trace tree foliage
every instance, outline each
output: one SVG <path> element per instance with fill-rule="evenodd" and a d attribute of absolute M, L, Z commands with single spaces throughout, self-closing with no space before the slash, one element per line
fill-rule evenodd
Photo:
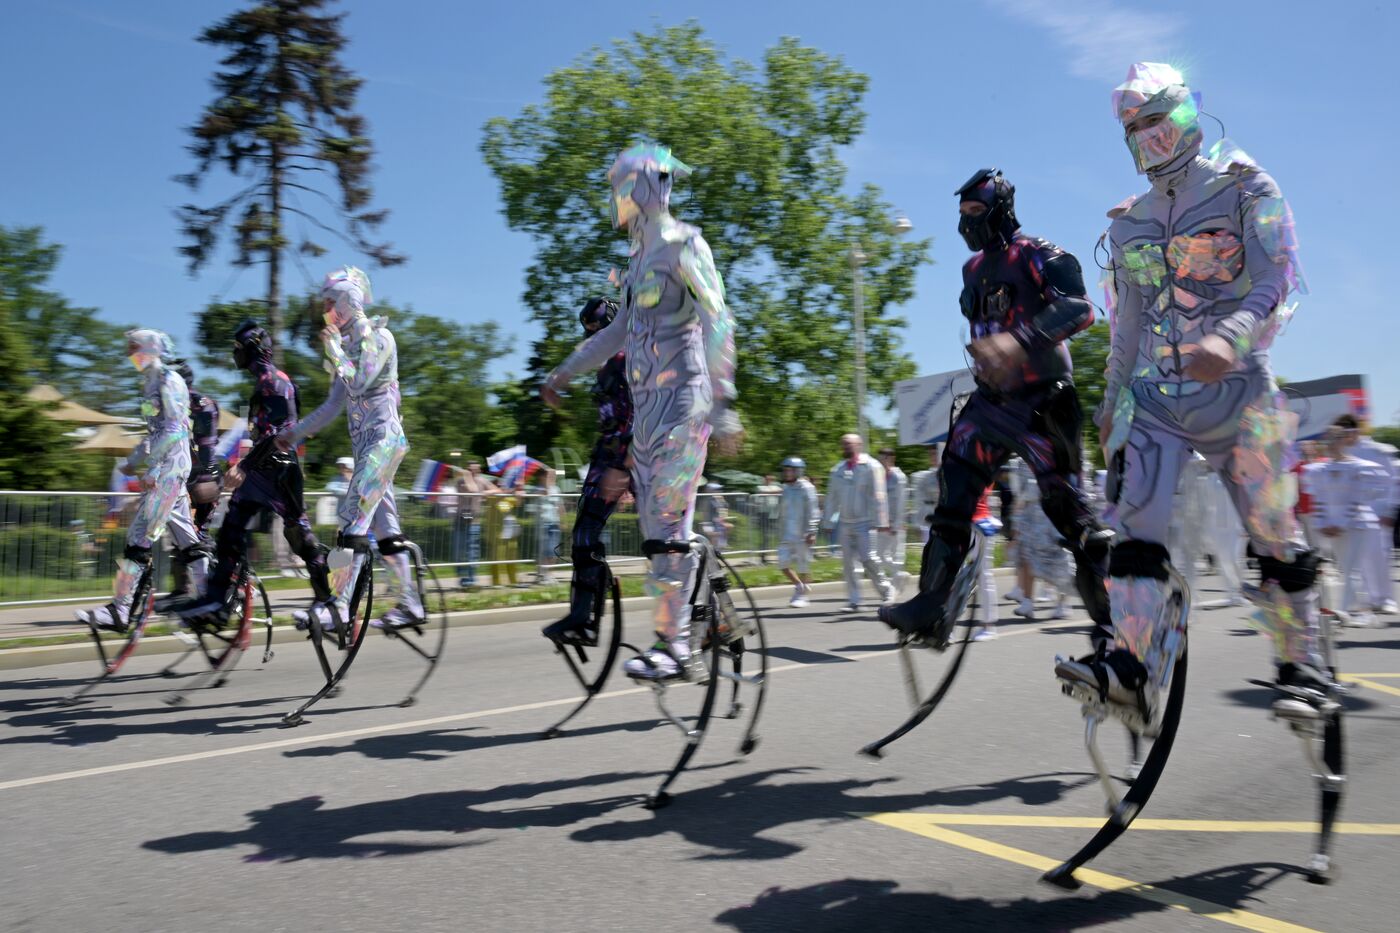
<path fill-rule="evenodd" d="M 300 255 L 320 257 L 327 249 L 311 238 L 308 227 L 336 237 L 382 266 L 404 261 L 388 244 L 372 241 L 388 211 L 370 209 L 372 191 L 368 182 L 373 152 L 365 120 L 354 110 L 361 82 L 339 60 L 347 41 L 341 30 L 343 16 L 321 13 L 330 0 L 264 0 L 205 29 L 199 39 L 226 52 L 213 82 L 217 96 L 190 130 L 196 169 L 178 179 L 195 191 L 218 163 L 242 185 L 233 195 L 206 207 L 187 203 L 176 212 L 188 244 L 180 248 L 193 273 L 214 259 L 221 229 L 231 227 L 235 266 L 267 265 L 266 317 L 280 336 L 282 254 L 291 247 Z M 333 216 L 334 227 L 320 218 L 327 209 Z M 295 244 L 289 231 L 294 225 L 299 230 Z"/>
<path fill-rule="evenodd" d="M 1083 435 L 1085 452 L 1091 456 L 1097 466 L 1104 466 L 1094 416 L 1103 400 L 1106 389 L 1106 371 L 1111 339 L 1109 323 L 1105 320 L 1099 320 L 1072 339 L 1069 345 L 1073 363 L 1073 376 L 1084 415 Z"/>
<path fill-rule="evenodd" d="M 62 296 L 45 287 L 63 254 L 60 245 L 45 242 L 40 226 L 6 228 L 0 225 L 0 302 L 6 306 L 9 319 L 6 329 L 13 329 L 19 339 L 15 350 L 7 350 L 2 357 L 11 375 L 22 374 L 27 381 L 51 384 L 66 396 L 111 413 L 134 412 L 137 394 L 131 370 L 124 366 L 124 328 L 98 319 L 96 309 L 74 307 Z"/>
<path fill-rule="evenodd" d="M 750 439 L 735 465 L 765 473 L 787 452 L 824 460 L 838 455 L 838 436 L 854 427 L 850 247 L 858 243 L 864 252 L 869 385 L 872 394 L 889 394 L 895 381 L 913 374 L 912 362 L 898 347 L 900 320 L 890 309 L 912 297 L 916 269 L 928 260 L 930 240 L 900 241 L 890 225 L 891 208 L 869 184 L 851 194 L 839 149 L 854 142 L 863 129 L 866 78 L 832 56 L 785 37 L 767 52 L 760 67 L 727 59 L 694 22 L 615 41 L 610 49 L 595 48 L 545 78 L 544 100 L 513 117 L 488 121 L 481 152 L 501 185 L 502 211 L 510 227 L 533 235 L 537 250 L 526 274 L 523 300 L 545 333 L 536 343 L 519 397 L 534 407 L 538 382 L 580 339 L 575 311 L 591 295 L 612 293 L 607 272 L 626 263 L 626 237 L 610 227 L 605 173 L 618 151 L 639 140 L 667 143 L 697 171 L 677 185 L 671 206 L 677 216 L 704 228 L 739 325 L 738 402 Z M 524 440 L 535 450 L 568 440 L 585 449 L 594 421 L 578 391 L 566 414 L 520 420 Z"/>

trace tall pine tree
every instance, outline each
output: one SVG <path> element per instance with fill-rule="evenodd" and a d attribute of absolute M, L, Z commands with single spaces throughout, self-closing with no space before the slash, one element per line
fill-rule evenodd
<path fill-rule="evenodd" d="M 226 51 L 213 81 L 217 96 L 190 131 L 196 170 L 177 179 L 195 191 L 218 163 L 240 182 L 239 191 L 208 207 L 186 204 L 176 212 L 189 243 L 179 249 L 195 272 L 215 258 L 220 231 L 228 224 L 235 249 L 233 264 L 242 267 L 265 262 L 268 272 L 265 300 L 269 333 L 282 335 L 282 258 L 288 248 L 309 256 L 322 256 L 327 250 L 304 234 L 294 246 L 288 232 L 291 219 L 337 237 L 382 267 L 405 261 L 389 244 L 371 240 L 389 212 L 369 209 L 372 193 L 368 180 L 373 152 L 365 120 L 354 109 L 361 82 L 339 60 L 347 42 L 342 30 L 343 16 L 323 12 L 330 0 L 264 0 L 205 29 L 199 40 Z M 329 223 L 314 208 L 334 214 Z"/>

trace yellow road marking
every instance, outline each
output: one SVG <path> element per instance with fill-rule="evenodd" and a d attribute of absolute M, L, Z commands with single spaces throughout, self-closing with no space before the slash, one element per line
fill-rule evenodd
<path fill-rule="evenodd" d="M 1350 675 L 1343 674 L 1343 678 L 1354 677 L 1373 679 L 1400 679 L 1400 673 L 1359 673 Z"/>
<path fill-rule="evenodd" d="M 1313 929 L 1244 910 L 1234 908 L 1083 867 L 1075 875 L 1084 883 L 1107 891 L 1123 893 L 1176 909 L 1260 933 L 1320 933 Z M 916 814 L 887 813 L 867 816 L 869 820 L 1043 872 L 1060 865 L 1058 860 L 1020 849 L 1004 845 L 932 824 L 908 819 Z"/>
<path fill-rule="evenodd" d="M 1104 818 L 1056 816 L 910 812 L 897 815 L 902 822 L 924 825 L 1081 829 L 1097 829 L 1104 824 Z M 1307 821 L 1241 821 L 1139 818 L 1132 823 L 1129 830 L 1217 833 L 1290 833 L 1313 834 L 1319 832 L 1319 824 Z M 1400 823 L 1360 823 L 1338 822 L 1334 832 L 1355 835 L 1400 836 Z M 897 814 L 880 814 L 883 818 Z"/>
<path fill-rule="evenodd" d="M 1342 674 L 1342 680 L 1380 692 L 1400 697 L 1400 688 L 1386 684 L 1378 683 L 1371 679 L 1374 675 L 1350 675 Z"/>

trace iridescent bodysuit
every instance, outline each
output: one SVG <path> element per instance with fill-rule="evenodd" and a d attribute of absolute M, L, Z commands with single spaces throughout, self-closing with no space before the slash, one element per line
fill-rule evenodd
<path fill-rule="evenodd" d="M 1155 108 L 1171 114 L 1160 126 L 1127 134 L 1152 189 L 1113 208 L 1109 232 L 1113 334 L 1104 404 L 1111 405 L 1109 516 L 1120 533 L 1110 564 L 1110 593 L 1117 645 L 1147 663 L 1150 683 L 1163 660 L 1155 655 L 1154 629 L 1166 596 L 1166 546 L 1177 479 L 1192 450 L 1200 452 L 1225 483 L 1261 563 L 1267 615 L 1279 649 L 1279 662 L 1317 666 L 1315 564 L 1296 527 L 1293 508 L 1297 490 L 1287 462 L 1297 420 L 1282 401 L 1269 369 L 1267 347 L 1292 310 L 1282 304 L 1291 289 L 1300 288 L 1292 216 L 1275 182 L 1247 156 L 1224 139 L 1202 157 L 1194 100 L 1172 69 L 1138 64 L 1115 96 L 1115 111 L 1126 124 Z M 1200 342 L 1212 334 L 1226 340 L 1234 350 L 1236 362 L 1220 380 L 1205 385 L 1187 374 Z M 1154 146 L 1163 163 L 1148 165 Z"/>
<path fill-rule="evenodd" d="M 399 606 L 421 620 L 422 611 L 399 521 L 393 486 L 394 476 L 409 447 L 400 418 L 400 402 L 396 343 L 383 318 L 366 318 L 363 308 L 372 298 L 368 278 L 358 269 L 349 266 L 328 275 L 321 294 L 338 309 L 327 314 L 339 328 L 339 339 L 325 342 L 326 368 L 333 376 L 327 400 L 295 426 L 288 439 L 295 445 L 325 429 L 343 410 L 347 417 L 355 466 L 339 510 L 341 542 L 349 548 L 373 531 L 382 557 L 395 578 L 393 585 L 400 594 Z M 353 560 L 332 573 L 336 596 L 342 605 L 348 602 L 355 569 L 363 562 L 366 553 L 358 552 Z"/>
<path fill-rule="evenodd" d="M 701 231 L 669 216 L 663 194 L 641 197 L 642 186 L 656 186 L 658 175 L 669 193 L 669 174 L 686 170 L 664 150 L 639 146 L 620 157 L 613 173 L 615 191 L 619 190 L 618 168 L 638 175 L 635 212 L 626 221 L 631 236 L 630 261 L 622 282 L 622 307 L 614 322 L 580 345 L 551 375 L 550 383 L 562 384 L 575 375 L 594 371 L 620 350 L 625 352 L 633 407 L 631 466 L 642 537 L 648 541 L 684 543 L 691 539 L 696 492 L 712 430 L 722 436 L 739 432 L 739 421 L 729 407 L 734 397 L 735 350 L 733 318 L 725 303 L 724 287 Z M 654 628 L 679 653 L 689 628 L 689 594 L 694 588 L 699 557 L 691 551 L 653 554 L 646 589 L 656 600 Z"/>

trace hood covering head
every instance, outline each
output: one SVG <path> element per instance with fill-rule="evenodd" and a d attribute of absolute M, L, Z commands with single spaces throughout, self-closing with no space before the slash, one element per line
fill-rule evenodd
<path fill-rule="evenodd" d="M 331 305 L 325 311 L 325 322 L 345 332 L 355 320 L 365 317 L 364 308 L 374 302 L 369 278 L 363 270 L 353 266 L 345 266 L 328 273 L 321 287 L 320 296 Z"/>
<path fill-rule="evenodd" d="M 127 356 L 139 371 L 144 371 L 152 365 L 174 357 L 174 343 L 168 335 L 161 331 L 150 329 L 137 329 L 126 332 Z"/>
<path fill-rule="evenodd" d="M 1114 115 L 1125 128 L 1125 140 L 1140 175 L 1173 168 L 1200 151 L 1202 140 L 1199 118 L 1199 95 L 1192 92 L 1177 69 L 1163 63 L 1141 62 L 1130 66 L 1126 80 L 1113 90 L 1111 98 Z M 1138 127 L 1130 132 L 1125 127 L 1135 121 Z"/>
<path fill-rule="evenodd" d="M 273 347 L 271 338 L 265 328 L 248 318 L 240 324 L 234 335 L 233 357 L 236 366 L 241 369 L 250 370 L 256 361 L 271 366 L 273 358 Z"/>
<path fill-rule="evenodd" d="M 172 368 L 179 374 L 186 385 L 187 389 L 192 391 L 194 386 L 194 372 L 190 364 L 184 359 L 172 360 Z"/>
<path fill-rule="evenodd" d="M 688 176 L 693 169 L 673 156 L 669 148 L 656 144 L 639 144 L 621 152 L 607 173 L 612 192 L 610 203 L 612 221 L 615 228 L 627 227 L 636 216 L 656 217 L 668 210 L 673 178 Z"/>
<path fill-rule="evenodd" d="M 1014 186 L 995 168 L 985 168 L 978 171 L 955 192 L 960 202 L 974 202 L 983 204 L 987 210 L 975 216 L 961 213 L 958 228 L 969 249 L 976 251 L 1004 248 L 1011 242 L 1020 226 L 1014 211 Z"/>
<path fill-rule="evenodd" d="M 610 298 L 595 297 L 588 300 L 579 313 L 579 319 L 582 326 L 586 329 L 591 325 L 595 325 L 600 329 L 606 327 L 612 323 L 618 311 L 618 303 Z"/>

